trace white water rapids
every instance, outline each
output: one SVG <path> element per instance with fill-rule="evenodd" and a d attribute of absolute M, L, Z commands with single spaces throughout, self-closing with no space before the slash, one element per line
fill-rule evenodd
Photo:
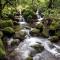
<path fill-rule="evenodd" d="M 51 43 L 50 41 L 49 42 L 47 38 L 42 38 L 42 37 L 31 37 L 29 33 L 31 31 L 28 29 L 25 28 L 21 30 L 27 32 L 27 38 L 25 40 L 19 44 L 19 46 L 15 50 L 17 52 L 17 55 L 16 58 L 17 58 L 17 60 L 26 60 L 27 57 L 29 57 L 30 54 L 33 54 L 34 56 L 33 56 L 33 60 L 60 60 L 60 52 L 59 52 L 60 51 L 60 47 L 55 44 Z M 31 46 L 41 43 L 42 46 L 44 46 L 44 51 L 42 53 L 35 53 L 35 49 L 31 47 Z M 22 17 L 20 18 L 20 20 L 23 20 L 19 22 L 21 26 L 26 26 L 28 24 L 25 22 L 24 18 L 22 19 Z M 39 20 L 40 18 L 38 19 L 40 23 L 40 20 Z M 41 20 L 44 18 L 41 18 Z M 38 11 L 37 11 L 38 12 Z M 59 50 L 59 51 L 58 50 Z"/>

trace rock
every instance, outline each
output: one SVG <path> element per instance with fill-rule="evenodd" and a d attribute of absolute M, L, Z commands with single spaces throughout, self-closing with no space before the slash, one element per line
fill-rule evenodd
<path fill-rule="evenodd" d="M 48 31 L 50 30 L 46 28 L 43 28 L 42 35 L 41 33 L 42 36 L 47 38 L 48 37 L 49 37 Z"/>
<path fill-rule="evenodd" d="M 3 59 L 6 54 L 3 43 L 1 39 L 0 40 L 0 59 L 2 59 L 3 60 Z"/>
<path fill-rule="evenodd" d="M 30 46 L 36 50 L 36 53 L 41 53 L 44 49 L 44 48 L 40 43 L 38 44 L 37 44 L 33 46 Z"/>
<path fill-rule="evenodd" d="M 20 42 L 20 40 L 19 39 L 15 39 L 11 42 L 11 46 L 17 46 Z"/>
<path fill-rule="evenodd" d="M 1 20 L 0 23 L 0 28 L 11 27 L 13 27 L 13 21 L 11 20 Z"/>
<path fill-rule="evenodd" d="M 3 36 L 3 32 L 1 30 L 0 32 L 0 38 L 4 37 Z"/>
<path fill-rule="evenodd" d="M 57 36 L 52 36 L 47 39 L 50 40 L 52 42 L 58 42 L 59 41 L 59 37 Z"/>
<path fill-rule="evenodd" d="M 55 34 L 55 30 L 51 30 L 51 28 L 48 33 L 49 33 L 49 36 L 54 36 Z"/>
<path fill-rule="evenodd" d="M 18 31 L 20 32 L 15 32 L 14 38 L 16 39 L 20 39 L 21 40 L 25 39 L 26 33 L 27 32 Z"/>
<path fill-rule="evenodd" d="M 27 60 L 32 60 L 34 59 L 30 56 L 25 59 Z"/>
<path fill-rule="evenodd" d="M 43 25 L 44 24 L 40 23 L 36 25 L 36 28 L 40 30 L 41 33 L 43 30 Z"/>
<path fill-rule="evenodd" d="M 39 35 L 39 31 L 40 33 L 39 29 L 33 28 L 32 29 L 30 32 L 30 33 L 32 36 L 36 36 Z"/>
<path fill-rule="evenodd" d="M 3 29 L 3 31 L 4 35 L 8 36 L 8 37 L 13 35 L 15 33 L 14 29 L 10 27 L 7 27 Z"/>
<path fill-rule="evenodd" d="M 14 26 L 16 25 L 18 25 L 20 24 L 16 21 L 13 22 Z"/>

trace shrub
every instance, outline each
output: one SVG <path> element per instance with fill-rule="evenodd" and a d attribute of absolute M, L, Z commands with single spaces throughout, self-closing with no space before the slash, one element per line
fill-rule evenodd
<path fill-rule="evenodd" d="M 11 27 L 13 26 L 13 21 L 11 20 L 4 20 L 6 21 L 0 20 L 0 28 Z"/>
<path fill-rule="evenodd" d="M 5 35 L 10 36 L 14 34 L 14 32 L 15 32 L 13 28 L 9 27 L 7 27 L 3 29 L 4 36 Z"/>
<path fill-rule="evenodd" d="M 23 13 L 23 17 L 25 18 L 26 22 L 32 22 L 32 19 L 36 19 L 37 17 L 34 11 L 32 10 L 26 9 Z"/>

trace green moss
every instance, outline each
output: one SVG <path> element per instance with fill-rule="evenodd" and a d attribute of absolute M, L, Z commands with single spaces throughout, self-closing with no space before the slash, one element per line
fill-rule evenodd
<path fill-rule="evenodd" d="M 49 38 L 47 39 L 50 40 L 52 42 L 58 42 L 59 41 L 59 37 L 57 36 L 52 36 Z"/>
<path fill-rule="evenodd" d="M 13 26 L 13 21 L 11 20 L 4 20 L 6 21 L 0 20 L 0 28 L 11 27 Z"/>
<path fill-rule="evenodd" d="M 14 38 L 19 39 L 24 39 L 26 35 L 26 32 L 18 31 L 19 32 L 15 32 Z"/>
<path fill-rule="evenodd" d="M 33 28 L 32 31 L 32 33 L 37 33 L 35 34 L 39 33 L 39 29 Z"/>
<path fill-rule="evenodd" d="M 6 53 L 4 48 L 2 40 L 0 38 L 0 56 L 1 58 L 5 56 Z"/>
<path fill-rule="evenodd" d="M 0 38 L 4 37 L 3 36 L 3 32 L 0 31 Z"/>
<path fill-rule="evenodd" d="M 24 19 L 25 17 L 26 22 L 30 22 L 29 23 L 34 21 L 31 19 L 36 19 L 37 18 L 35 12 L 34 11 L 30 9 L 26 9 L 23 13 Z"/>
<path fill-rule="evenodd" d="M 13 33 L 15 32 L 13 28 L 9 27 L 7 27 L 3 29 L 3 33 L 8 36 L 9 35 L 15 34 Z"/>
<path fill-rule="evenodd" d="M 38 45 L 30 46 L 33 47 L 36 51 L 37 53 L 41 53 L 44 49 L 44 47 L 40 44 L 36 44 Z"/>
<path fill-rule="evenodd" d="M 33 60 L 33 58 L 29 56 L 26 60 Z"/>

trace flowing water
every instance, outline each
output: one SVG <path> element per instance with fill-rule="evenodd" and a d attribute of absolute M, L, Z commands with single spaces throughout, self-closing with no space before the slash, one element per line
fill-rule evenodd
<path fill-rule="evenodd" d="M 47 40 L 49 39 L 45 38 L 39 37 L 34 37 L 30 36 L 29 31 L 30 33 L 30 29 L 28 29 L 25 28 L 21 30 L 24 31 L 27 33 L 27 36 L 25 40 L 19 44 L 19 45 L 15 50 L 17 53 L 16 59 L 19 60 L 26 60 L 27 56 L 28 58 L 30 54 L 33 55 L 33 60 L 60 60 L 60 47 L 55 44 L 54 44 Z M 39 53 L 36 53 L 35 49 L 32 47 L 30 47 L 38 44 L 42 44 L 40 45 L 44 46 L 44 48 L 43 52 Z M 19 21 L 20 25 L 25 27 L 26 25 L 27 27 L 27 24 L 22 16 L 21 15 L 20 22 Z M 39 20 L 41 17 L 38 16 Z M 41 21 L 43 19 L 42 17 Z M 38 11 L 37 10 L 37 12 L 38 12 Z M 22 21 L 21 22 L 21 20 L 22 20 Z M 22 23 L 23 23 L 23 24 L 22 25 Z"/>

